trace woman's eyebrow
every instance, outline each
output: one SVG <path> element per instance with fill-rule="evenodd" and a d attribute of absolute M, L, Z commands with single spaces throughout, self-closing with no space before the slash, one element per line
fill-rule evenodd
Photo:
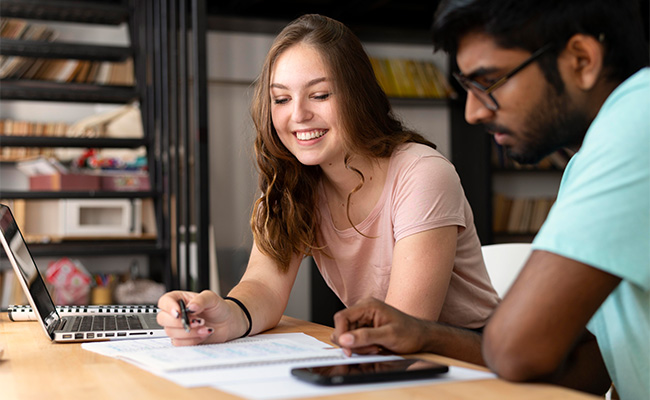
<path fill-rule="evenodd" d="M 316 78 L 309 81 L 303 86 L 305 87 L 309 87 L 328 80 L 327 79 L 326 77 L 319 77 L 321 78 Z M 288 87 L 280 83 L 271 83 L 270 86 L 272 88 L 285 89 L 287 91 Z"/>

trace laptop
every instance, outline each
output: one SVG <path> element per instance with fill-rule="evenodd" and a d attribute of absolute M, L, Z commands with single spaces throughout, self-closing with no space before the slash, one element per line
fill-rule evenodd
<path fill-rule="evenodd" d="M 61 316 L 58 312 L 39 271 L 10 210 L 6 205 L 0 203 L 0 241 L 4 249 L 37 319 L 48 337 L 55 342 L 76 342 L 106 340 L 166 337 L 163 327 L 156 322 L 156 314 L 71 315 Z"/>

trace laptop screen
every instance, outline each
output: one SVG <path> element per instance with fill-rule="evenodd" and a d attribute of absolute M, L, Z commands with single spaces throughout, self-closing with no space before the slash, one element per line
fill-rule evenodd
<path fill-rule="evenodd" d="M 44 282 L 29 251 L 8 206 L 0 204 L 0 240 L 12 264 L 17 267 L 23 277 L 22 281 L 28 288 L 32 302 L 32 306 L 42 317 L 45 327 L 48 331 L 51 323 L 59 319 L 55 306 Z"/>

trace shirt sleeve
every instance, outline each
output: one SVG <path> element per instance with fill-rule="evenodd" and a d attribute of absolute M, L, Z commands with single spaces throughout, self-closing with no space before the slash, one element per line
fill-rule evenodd
<path fill-rule="evenodd" d="M 424 231 L 444 226 L 457 225 L 464 228 L 466 224 L 464 209 L 465 197 L 457 174 L 452 164 L 440 155 L 421 155 L 403 164 L 397 172 L 393 189 L 392 198 L 393 219 L 395 240 L 397 241 L 407 236 Z"/>

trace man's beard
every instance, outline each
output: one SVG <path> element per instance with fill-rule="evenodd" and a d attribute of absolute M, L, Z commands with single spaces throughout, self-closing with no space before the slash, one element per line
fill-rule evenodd
<path fill-rule="evenodd" d="M 518 138 L 521 141 L 517 147 L 507 146 L 506 151 L 507 156 L 522 164 L 536 164 L 548 155 L 563 147 L 580 146 L 591 122 L 585 114 L 575 107 L 566 91 L 558 95 L 555 89 L 548 85 L 544 102 L 534 109 L 532 113 L 528 116 L 524 125 L 526 128 Z"/>

